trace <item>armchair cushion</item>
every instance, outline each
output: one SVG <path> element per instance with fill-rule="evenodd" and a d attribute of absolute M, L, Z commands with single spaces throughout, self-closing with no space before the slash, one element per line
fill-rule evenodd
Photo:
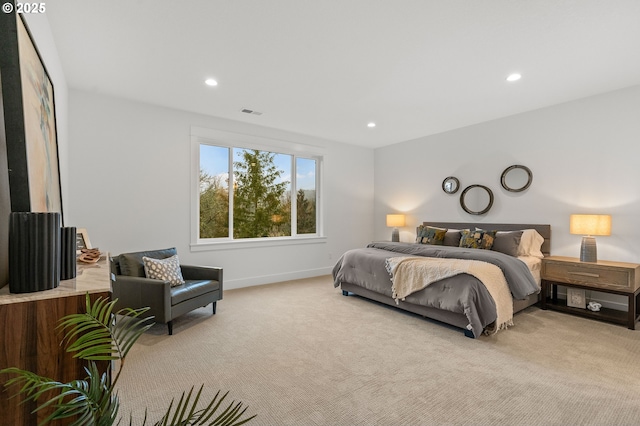
<path fill-rule="evenodd" d="M 178 256 L 175 255 L 165 259 L 159 259 L 143 256 L 144 270 L 147 278 L 163 280 L 164 281 L 168 281 L 172 287 L 179 286 L 185 283 L 180 267 Z"/>
<path fill-rule="evenodd" d="M 172 306 L 176 305 L 185 301 L 205 294 L 214 291 L 218 291 L 220 288 L 220 283 L 215 280 L 187 280 L 185 285 L 176 286 L 171 288 L 171 302 Z"/>

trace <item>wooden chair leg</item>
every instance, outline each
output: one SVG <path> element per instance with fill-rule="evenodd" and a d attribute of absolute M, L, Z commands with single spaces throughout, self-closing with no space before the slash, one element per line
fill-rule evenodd
<path fill-rule="evenodd" d="M 213 313 L 215 316 L 216 312 L 216 303 L 218 303 L 214 301 L 212 304 L 213 306 Z"/>
<path fill-rule="evenodd" d="M 168 335 L 172 335 L 173 333 L 173 326 L 172 321 L 170 321 L 167 323 L 168 329 Z"/>

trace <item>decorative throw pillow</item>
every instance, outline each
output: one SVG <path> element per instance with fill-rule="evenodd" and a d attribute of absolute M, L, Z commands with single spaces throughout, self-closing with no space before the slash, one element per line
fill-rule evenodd
<path fill-rule="evenodd" d="M 439 228 L 428 226 L 420 225 L 418 228 L 418 233 L 416 242 L 422 244 L 443 245 L 444 239 L 448 229 Z"/>
<path fill-rule="evenodd" d="M 144 268 L 146 277 L 148 278 L 168 281 L 172 287 L 181 285 L 185 282 L 182 275 L 177 254 L 165 259 L 156 259 L 148 257 L 143 257 Z"/>
<path fill-rule="evenodd" d="M 475 231 L 469 230 L 462 230 L 462 235 L 460 241 L 459 247 L 469 248 L 484 249 L 490 249 L 493 245 L 495 239 L 496 231 L 489 231 L 477 229 Z"/>
<path fill-rule="evenodd" d="M 522 237 L 523 231 L 498 231 L 495 237 L 494 244 L 493 242 L 492 250 L 501 252 L 514 257 L 518 257 L 518 250 Z"/>

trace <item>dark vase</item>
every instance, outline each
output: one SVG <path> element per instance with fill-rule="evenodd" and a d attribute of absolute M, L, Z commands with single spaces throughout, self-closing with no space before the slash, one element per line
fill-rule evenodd
<path fill-rule="evenodd" d="M 48 290 L 58 287 L 60 280 L 61 246 L 60 242 L 61 228 L 61 213 L 12 212 L 10 216 L 9 231 L 9 284 L 11 293 L 24 293 Z"/>
<path fill-rule="evenodd" d="M 63 280 L 71 279 L 76 277 L 76 240 L 77 232 L 76 227 L 61 227 L 61 275 L 60 279 Z"/>

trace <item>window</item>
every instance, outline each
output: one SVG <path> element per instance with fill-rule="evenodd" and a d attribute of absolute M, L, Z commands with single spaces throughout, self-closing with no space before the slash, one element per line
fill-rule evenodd
<path fill-rule="evenodd" d="M 292 156 L 253 149 L 233 148 L 233 228 L 233 239 L 292 236 L 291 221 L 292 202 L 291 197 L 291 162 Z"/>
<path fill-rule="evenodd" d="M 228 159 L 230 148 L 205 145 L 200 145 L 199 199 L 199 219 L 200 225 L 199 238 L 220 238 L 229 236 L 229 163 Z"/>
<path fill-rule="evenodd" d="M 315 234 L 317 229 L 317 202 L 316 177 L 317 161 L 313 159 L 303 158 L 296 158 L 296 216 L 297 234 Z"/>
<path fill-rule="evenodd" d="M 238 241 L 253 239 L 286 239 L 319 236 L 319 173 L 322 156 L 311 152 L 302 152 L 298 149 L 293 153 L 285 147 L 256 145 L 254 141 L 233 140 L 217 137 L 213 139 L 196 135 L 193 140 L 197 153 L 198 172 L 197 187 L 197 233 L 194 243 Z"/>

